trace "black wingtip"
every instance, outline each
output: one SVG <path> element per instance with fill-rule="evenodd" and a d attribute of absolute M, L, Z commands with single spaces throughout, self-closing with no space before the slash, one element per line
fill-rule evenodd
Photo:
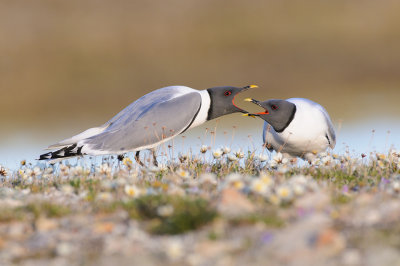
<path fill-rule="evenodd" d="M 76 143 L 74 144 L 55 151 L 54 152 L 50 152 L 40 155 L 38 160 L 46 160 L 61 159 L 71 157 L 78 156 L 82 155 L 81 151 L 83 146 L 78 147 Z"/>

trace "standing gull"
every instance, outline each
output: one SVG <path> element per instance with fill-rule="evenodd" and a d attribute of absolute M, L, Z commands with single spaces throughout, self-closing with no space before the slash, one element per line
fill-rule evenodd
<path fill-rule="evenodd" d="M 142 165 L 139 159 L 139 151 L 151 148 L 153 152 L 153 161 L 156 165 L 154 148 L 191 128 L 195 127 L 215 118 L 236 112 L 247 113 L 236 105 L 234 101 L 236 95 L 251 88 L 256 88 L 256 85 L 250 85 L 241 88 L 228 86 L 222 87 L 215 87 L 200 91 L 184 86 L 171 86 L 158 89 L 143 96 L 128 106 L 106 123 L 99 127 L 91 128 L 77 135 L 48 147 L 48 149 L 58 149 L 54 151 L 40 155 L 39 160 L 54 160 L 83 155 L 123 154 L 129 152 L 136 152 L 135 159 Z"/>
<path fill-rule="evenodd" d="M 336 138 L 334 129 L 330 118 L 326 110 L 320 105 L 308 99 L 300 98 L 292 98 L 285 100 L 280 100 L 274 99 L 262 102 L 249 98 L 245 99 L 256 104 L 266 111 L 253 114 L 244 114 L 248 116 L 258 116 L 265 120 L 263 132 L 263 140 L 266 146 L 270 151 L 274 150 L 290 157 L 295 156 L 311 161 L 317 153 L 325 151 L 329 147 L 333 149 L 336 143 Z"/>

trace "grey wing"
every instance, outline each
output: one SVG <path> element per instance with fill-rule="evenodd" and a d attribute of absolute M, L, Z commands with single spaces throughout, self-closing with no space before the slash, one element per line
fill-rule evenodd
<path fill-rule="evenodd" d="M 192 92 L 197 92 L 189 87 L 181 86 L 169 86 L 151 92 L 143 96 L 134 102 L 129 105 L 121 111 L 106 123 L 102 126 L 107 126 L 114 123 L 120 123 L 118 124 L 129 123 L 132 121 L 137 120 L 148 111 L 155 105 L 159 103 L 168 101 L 175 97 L 178 93 L 183 95 Z"/>
<path fill-rule="evenodd" d="M 328 131 L 326 132 L 329 143 L 329 146 L 333 149 L 335 147 L 336 143 L 336 136 L 334 128 L 330 119 L 329 116 L 326 116 L 326 120 L 328 127 Z"/>
<path fill-rule="evenodd" d="M 326 138 L 328 139 L 329 145 L 333 150 L 336 144 L 336 136 L 334 128 L 331 120 L 329 115 L 325 109 L 321 106 L 319 107 L 324 115 L 326 122 L 328 128 L 326 134 Z"/>
<path fill-rule="evenodd" d="M 264 121 L 263 134 L 263 142 L 266 148 L 271 152 L 273 151 L 273 149 L 270 143 L 267 142 L 267 134 L 272 134 L 270 133 L 271 127 L 266 121 Z"/>
<path fill-rule="evenodd" d="M 147 104 L 135 112 L 124 112 L 122 115 L 118 115 L 111 120 L 108 128 L 100 134 L 96 135 L 84 140 L 81 144 L 88 145 L 89 150 L 98 151 L 106 151 L 112 153 L 120 153 L 126 151 L 133 151 L 147 148 L 179 134 L 186 130 L 194 120 L 201 106 L 201 95 L 197 92 L 192 92 L 164 101 Z"/>

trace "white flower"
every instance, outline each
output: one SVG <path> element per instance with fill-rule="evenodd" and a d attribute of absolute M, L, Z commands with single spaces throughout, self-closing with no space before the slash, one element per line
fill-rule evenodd
<path fill-rule="evenodd" d="M 124 189 L 125 193 L 129 196 L 134 198 L 140 196 L 141 192 L 139 188 L 134 185 L 126 185 Z"/>
<path fill-rule="evenodd" d="M 257 193 L 265 195 L 268 191 L 269 193 L 269 187 L 268 183 L 263 181 L 263 180 L 259 178 L 256 178 L 252 180 L 250 187 L 252 191 Z"/>
<path fill-rule="evenodd" d="M 275 194 L 270 194 L 268 197 L 268 201 L 274 205 L 280 205 L 281 201 L 281 199 Z"/>
<path fill-rule="evenodd" d="M 234 162 L 234 161 L 238 161 L 239 160 L 235 155 L 229 154 L 227 157 L 229 161 Z"/>
<path fill-rule="evenodd" d="M 282 174 L 283 174 L 289 171 L 290 168 L 289 167 L 287 164 L 282 164 L 284 165 L 279 165 L 277 169 L 277 172 L 281 173 Z"/>
<path fill-rule="evenodd" d="M 381 153 L 376 153 L 376 156 L 378 160 L 386 160 L 386 155 Z"/>
<path fill-rule="evenodd" d="M 31 192 L 30 188 L 26 188 L 22 190 L 21 189 L 21 193 L 24 195 L 27 195 Z"/>
<path fill-rule="evenodd" d="M 295 175 L 297 176 L 293 176 L 290 180 L 291 185 L 292 184 L 296 184 L 305 185 L 308 183 L 308 179 L 303 175 Z"/>
<path fill-rule="evenodd" d="M 190 177 L 190 172 L 185 170 L 181 168 L 180 168 L 176 171 L 177 175 L 179 175 L 181 177 L 186 179 Z"/>
<path fill-rule="evenodd" d="M 271 176 L 264 173 L 263 172 L 260 176 L 260 180 L 268 186 L 268 187 L 272 187 L 274 185 L 274 181 L 271 177 Z"/>
<path fill-rule="evenodd" d="M 8 170 L 4 167 L 0 165 L 0 176 L 3 176 L 4 177 L 8 175 Z"/>
<path fill-rule="evenodd" d="M 109 164 L 105 163 L 103 164 L 102 164 L 98 167 L 96 169 L 99 174 L 109 176 L 111 173 L 111 166 L 110 168 Z"/>
<path fill-rule="evenodd" d="M 184 255 L 184 248 L 182 242 L 178 240 L 173 239 L 173 240 L 168 241 L 166 248 L 166 253 L 168 257 L 172 260 L 176 260 L 180 258 Z"/>
<path fill-rule="evenodd" d="M 53 173 L 53 168 L 47 167 L 49 168 L 44 169 L 43 173 L 47 175 L 49 175 Z"/>
<path fill-rule="evenodd" d="M 171 216 L 173 214 L 174 210 L 173 206 L 168 204 L 168 205 L 159 206 L 157 209 L 157 214 L 160 216 L 164 217 Z"/>
<path fill-rule="evenodd" d="M 109 192 L 101 192 L 97 195 L 97 199 L 103 201 L 112 201 L 113 197 L 111 193 Z"/>
<path fill-rule="evenodd" d="M 82 175 L 90 173 L 87 170 L 85 171 L 82 166 L 77 166 L 72 168 L 71 167 L 71 171 L 74 176 L 82 176 Z"/>
<path fill-rule="evenodd" d="M 225 148 L 224 146 L 223 150 L 222 148 L 223 154 L 229 154 L 231 150 L 231 148 L 226 146 Z"/>
<path fill-rule="evenodd" d="M 268 156 L 265 154 L 260 154 L 257 156 L 259 161 L 262 162 L 264 162 L 268 160 Z"/>
<path fill-rule="evenodd" d="M 311 162 L 312 165 L 317 166 L 321 165 L 321 159 L 319 158 L 314 158 Z"/>
<path fill-rule="evenodd" d="M 67 184 L 66 185 L 62 185 L 61 187 L 61 191 L 66 194 L 73 194 L 74 190 L 74 189 L 71 185 Z"/>
<path fill-rule="evenodd" d="M 36 177 L 40 176 L 42 173 L 42 172 L 40 168 L 36 166 L 36 167 L 33 168 L 33 175 Z"/>
<path fill-rule="evenodd" d="M 206 153 L 209 148 L 207 145 L 202 145 L 200 149 L 200 152 L 204 154 L 205 153 Z"/>
<path fill-rule="evenodd" d="M 386 168 L 386 165 L 384 161 L 382 160 L 377 160 L 377 164 L 379 168 L 380 167 L 382 169 Z"/>
<path fill-rule="evenodd" d="M 167 171 L 168 170 L 168 166 L 167 165 L 163 163 L 159 163 L 159 167 L 158 165 L 160 171 Z"/>
<path fill-rule="evenodd" d="M 393 181 L 391 185 L 394 192 L 400 193 L 398 192 L 400 192 L 400 182 L 398 181 Z"/>
<path fill-rule="evenodd" d="M 244 158 L 244 151 L 243 153 L 240 149 L 235 152 L 235 156 L 239 159 L 240 159 Z"/>
<path fill-rule="evenodd" d="M 63 177 L 69 176 L 69 174 L 70 168 L 67 166 L 63 164 L 60 164 L 60 175 Z"/>
<path fill-rule="evenodd" d="M 224 152 L 220 149 L 217 149 L 213 151 L 213 157 L 217 159 L 221 157 L 223 153 Z"/>
<path fill-rule="evenodd" d="M 178 157 L 181 163 L 183 163 L 187 161 L 189 157 L 187 154 L 179 153 Z"/>
<path fill-rule="evenodd" d="M 277 195 L 282 201 L 287 202 L 291 200 L 293 196 L 293 192 L 290 186 L 284 185 L 280 185 L 280 186 L 276 188 L 276 193 Z"/>
<path fill-rule="evenodd" d="M 322 152 L 318 154 L 320 158 L 322 158 L 328 156 L 328 153 L 326 152 Z"/>
<path fill-rule="evenodd" d="M 304 194 L 305 192 L 305 186 L 301 184 L 297 183 L 293 185 L 293 191 L 295 195 L 300 196 Z"/>
<path fill-rule="evenodd" d="M 209 173 L 205 173 L 201 175 L 200 174 L 199 181 L 201 184 L 206 183 L 214 184 L 215 185 L 217 184 L 217 180 L 215 174 Z"/>
<path fill-rule="evenodd" d="M 270 167 L 274 168 L 278 166 L 279 165 L 286 165 L 289 161 L 288 159 L 284 157 L 282 153 L 278 152 L 272 159 L 269 163 Z"/>
<path fill-rule="evenodd" d="M 330 155 L 328 155 L 321 158 L 321 163 L 326 166 L 330 165 L 332 163 L 333 159 Z"/>
<path fill-rule="evenodd" d="M 226 179 L 227 184 L 239 190 L 243 189 L 245 186 L 244 182 L 242 180 L 242 176 L 239 174 L 234 173 L 229 175 L 228 175 Z"/>
<path fill-rule="evenodd" d="M 28 178 L 28 174 L 27 176 L 26 170 L 20 169 L 18 171 L 18 175 L 23 179 L 27 179 Z"/>

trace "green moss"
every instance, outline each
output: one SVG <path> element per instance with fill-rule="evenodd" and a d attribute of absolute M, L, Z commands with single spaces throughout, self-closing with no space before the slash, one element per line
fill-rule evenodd
<path fill-rule="evenodd" d="M 124 208 L 127 210 L 131 217 L 147 221 L 147 229 L 151 232 L 157 234 L 178 234 L 197 229 L 198 228 L 212 221 L 216 217 L 217 213 L 214 208 L 210 207 L 209 202 L 203 199 L 195 199 L 183 197 L 175 197 L 164 195 L 151 195 L 147 196 L 144 196 L 124 204 Z M 173 212 L 168 216 L 161 216 L 158 212 L 158 207 L 168 205 L 173 207 Z"/>
<path fill-rule="evenodd" d="M 253 224 L 261 222 L 270 227 L 275 228 L 279 228 L 284 226 L 284 220 L 279 217 L 274 213 L 263 213 L 261 214 L 253 214 L 245 216 L 239 217 L 234 218 L 229 220 L 232 225 L 238 225 Z"/>
<path fill-rule="evenodd" d="M 0 222 L 10 222 L 16 220 L 21 220 L 23 217 L 23 213 L 12 208 L 1 208 L 0 211 Z"/>
<path fill-rule="evenodd" d="M 29 204 L 23 207 L 17 209 L 17 211 L 24 211 L 32 213 L 34 215 L 35 219 L 41 216 L 45 216 L 50 218 L 57 217 L 61 217 L 70 213 L 70 209 L 68 207 L 47 202 L 43 202 L 39 203 Z"/>
<path fill-rule="evenodd" d="M 350 202 L 351 200 L 351 198 L 350 197 L 343 194 L 339 194 L 332 197 L 332 203 L 335 204 L 346 204 Z"/>

